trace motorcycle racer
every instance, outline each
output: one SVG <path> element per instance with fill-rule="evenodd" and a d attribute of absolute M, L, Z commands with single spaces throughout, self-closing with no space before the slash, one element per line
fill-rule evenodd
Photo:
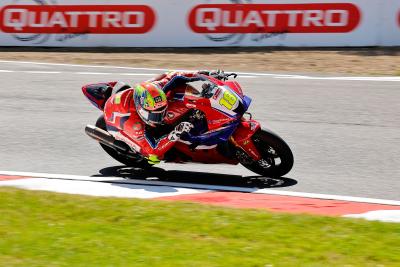
<path fill-rule="evenodd" d="M 126 84 L 119 82 L 113 82 L 87 85 L 82 88 L 83 92 L 95 106 L 104 111 L 104 116 L 108 133 L 113 135 L 115 139 L 119 140 L 125 143 L 134 151 L 139 153 L 146 158 L 149 164 L 153 165 L 159 163 L 165 154 L 180 138 L 182 134 L 190 131 L 194 126 L 188 122 L 182 122 L 178 125 L 169 133 L 159 138 L 155 138 L 148 129 L 147 127 L 156 128 L 163 123 L 167 110 L 169 97 L 173 95 L 173 91 L 176 86 L 183 83 L 199 80 L 199 74 L 218 74 L 218 72 L 201 71 L 193 72 L 184 72 L 172 71 L 136 85 L 133 88 Z"/>
<path fill-rule="evenodd" d="M 226 73 L 221 71 L 216 73 L 204 72 L 185 73 L 181 72 L 170 72 L 132 87 L 123 83 L 115 82 L 88 85 L 82 88 L 85 95 L 102 113 L 94 125 L 87 124 L 84 131 L 90 138 L 94 139 L 109 156 L 127 166 L 142 169 L 146 169 L 161 161 L 179 163 L 226 164 L 235 165 L 240 164 L 249 170 L 265 177 L 282 177 L 292 169 L 294 161 L 293 153 L 287 143 L 279 136 L 270 130 L 262 128 L 260 122 L 252 118 L 252 114 L 248 111 L 252 101 L 250 97 L 244 94 L 240 84 L 228 77 L 236 78 L 237 73 Z"/>

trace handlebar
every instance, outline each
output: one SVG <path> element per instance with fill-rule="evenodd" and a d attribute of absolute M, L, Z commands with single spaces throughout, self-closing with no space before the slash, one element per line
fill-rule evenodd
<path fill-rule="evenodd" d="M 202 74 L 210 76 L 216 79 L 225 81 L 229 79 L 229 77 L 233 76 L 235 79 L 238 75 L 235 73 L 226 73 L 222 70 L 218 70 L 216 71 L 199 71 L 200 74 Z M 212 96 L 212 92 L 211 94 L 212 88 L 206 84 L 203 84 L 203 89 L 201 92 L 201 96 L 207 98 L 213 97 Z"/>
<path fill-rule="evenodd" d="M 226 73 L 222 70 L 218 70 L 216 71 L 209 71 L 200 72 L 201 74 L 205 74 L 214 78 L 225 81 L 229 79 L 230 76 L 233 76 L 234 80 L 238 75 L 235 73 Z"/>
<path fill-rule="evenodd" d="M 217 79 L 225 81 L 229 79 L 230 76 L 234 76 L 232 77 L 235 78 L 237 77 L 237 74 L 235 73 L 226 73 L 223 71 L 217 71 L 215 74 L 211 73 L 210 72 L 210 76 L 212 76 Z"/>
<path fill-rule="evenodd" d="M 226 74 L 225 75 L 224 80 L 227 80 L 229 78 L 227 77 L 233 76 L 233 77 L 235 80 L 238 75 L 235 73 L 228 73 Z"/>

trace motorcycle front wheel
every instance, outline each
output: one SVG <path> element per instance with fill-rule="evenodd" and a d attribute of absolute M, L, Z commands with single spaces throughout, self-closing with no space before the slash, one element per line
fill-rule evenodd
<path fill-rule="evenodd" d="M 99 143 L 101 147 L 105 150 L 106 153 L 116 160 L 125 165 L 131 167 L 146 169 L 152 167 L 152 165 L 150 164 L 144 159 L 138 162 L 130 158 L 114 149 L 103 144 Z M 104 115 L 101 115 L 97 120 L 95 126 L 103 130 L 107 131 Z"/>
<path fill-rule="evenodd" d="M 262 157 L 262 159 L 258 161 L 254 160 L 242 150 L 237 150 L 237 156 L 241 164 L 248 169 L 260 175 L 267 177 L 280 177 L 288 173 L 292 169 L 294 161 L 293 153 L 290 148 L 284 140 L 274 133 L 268 130 L 260 129 L 252 136 L 252 140 L 255 146 Z"/>

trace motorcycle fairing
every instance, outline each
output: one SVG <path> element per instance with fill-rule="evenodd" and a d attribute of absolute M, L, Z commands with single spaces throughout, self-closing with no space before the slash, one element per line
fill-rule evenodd
<path fill-rule="evenodd" d="M 228 86 L 238 94 L 238 95 L 243 96 L 244 96 L 240 85 L 235 81 L 227 81 L 224 83 Z"/>
<path fill-rule="evenodd" d="M 178 141 L 174 147 L 175 150 L 179 151 L 175 156 L 177 157 L 171 161 L 182 163 L 185 162 L 196 162 L 208 164 L 231 164 L 235 165 L 239 163 L 239 161 L 232 157 L 227 157 L 221 154 L 218 150 L 218 148 L 206 149 L 193 149 L 186 144 Z M 181 154 L 182 158 L 179 158 Z"/>
<path fill-rule="evenodd" d="M 253 140 L 252 141 L 252 136 L 261 128 L 260 123 L 254 120 L 242 120 L 236 130 L 232 135 L 232 140 L 236 145 L 240 147 L 249 155 L 255 160 L 259 161 L 262 157 L 255 146 Z"/>
<path fill-rule="evenodd" d="M 97 108 L 101 110 L 103 110 L 105 103 L 110 96 L 112 92 L 112 88 L 109 83 L 99 83 L 95 84 L 89 84 L 82 87 L 82 91 L 83 93 L 92 104 Z"/>
<path fill-rule="evenodd" d="M 184 154 L 186 157 L 185 161 L 208 163 L 217 163 L 238 164 L 238 161 L 234 158 L 225 156 L 219 152 L 217 148 L 212 147 L 209 149 L 197 149 L 196 147 L 200 145 L 211 145 L 213 144 L 222 145 L 230 139 L 234 144 L 240 148 L 255 160 L 259 160 L 262 158 L 252 140 L 252 136 L 260 129 L 260 125 L 257 121 L 251 120 L 247 121 L 243 120 L 232 124 L 222 130 L 204 134 L 200 136 L 188 136 L 182 137 L 183 142 L 179 142 L 174 146 L 179 152 Z M 190 145 L 186 142 L 192 143 Z"/>
<path fill-rule="evenodd" d="M 243 102 L 242 97 L 237 94 L 231 90 L 228 89 L 226 85 L 222 86 L 219 86 L 214 88 L 212 94 L 213 92 L 213 96 L 209 98 L 210 102 L 212 108 L 222 113 L 227 116 L 234 118 L 235 118 L 239 115 L 237 111 L 236 111 L 239 106 L 243 104 Z"/>
<path fill-rule="evenodd" d="M 227 142 L 231 136 L 235 139 L 238 145 L 256 160 L 261 158 L 250 137 L 259 129 L 259 124 L 255 121 L 248 122 L 241 120 L 242 114 L 248 110 L 252 99 L 242 94 L 241 87 L 235 82 L 223 83 L 220 81 L 211 79 L 204 79 L 205 82 L 210 81 L 215 84 L 208 99 L 201 96 L 200 92 L 189 84 L 182 85 L 174 90 L 175 92 L 171 99 L 168 110 L 166 119 L 167 123 L 176 123 L 182 118 L 183 114 L 188 112 L 191 108 L 195 108 L 206 114 L 207 120 L 207 127 L 203 129 L 196 129 L 196 132 L 191 131 L 190 133 L 182 136 L 182 142 L 178 147 L 186 144 L 193 149 L 199 146 L 211 146 Z M 224 103 L 230 107 L 229 109 L 220 103 L 224 96 L 224 94 L 228 94 L 227 101 L 229 101 L 229 95 L 233 100 L 229 103 Z M 238 110 L 239 104 L 241 107 L 240 112 L 234 112 Z M 235 135 L 235 130 L 239 133 Z M 228 84 L 233 87 L 231 89 Z"/>
<path fill-rule="evenodd" d="M 185 141 L 192 143 L 194 145 L 204 145 L 209 146 L 225 142 L 227 142 L 239 124 L 238 120 L 235 122 L 220 128 L 216 130 L 209 131 L 201 135 L 191 135 L 190 133 L 186 135 L 182 136 L 182 140 Z"/>
<path fill-rule="evenodd" d="M 166 112 L 165 123 L 165 124 L 172 125 L 178 124 L 176 123 L 181 120 L 184 115 L 189 111 L 189 108 L 187 108 L 183 101 L 179 100 L 170 100 L 168 103 L 168 107 Z"/>

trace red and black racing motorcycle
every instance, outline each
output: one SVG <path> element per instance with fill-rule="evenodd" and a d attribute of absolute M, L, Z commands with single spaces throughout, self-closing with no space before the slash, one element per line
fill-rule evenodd
<path fill-rule="evenodd" d="M 294 161 L 292 152 L 286 142 L 276 134 L 269 130 L 261 128 L 260 123 L 252 119 L 252 115 L 247 111 L 251 103 L 251 98 L 243 94 L 241 87 L 236 81 L 228 79 L 232 76 L 236 78 L 237 74 L 222 72 L 215 76 L 199 75 L 199 80 L 192 82 L 187 82 L 177 86 L 174 90 L 174 94 L 168 98 L 169 103 L 164 124 L 156 128 L 152 134 L 161 136 L 169 132 L 181 122 L 187 121 L 195 126 L 188 134 L 183 134 L 178 142 L 165 155 L 163 161 L 179 163 L 194 162 L 208 164 L 222 163 L 235 165 L 239 163 L 255 173 L 268 177 L 280 177 L 286 174 L 291 170 Z M 103 116 L 99 117 L 95 126 L 88 125 L 85 130 L 88 135 L 98 141 L 103 148 L 111 157 L 128 166 L 143 168 L 152 167 L 143 156 L 132 150 L 124 143 L 115 139 L 107 131 Z"/>

